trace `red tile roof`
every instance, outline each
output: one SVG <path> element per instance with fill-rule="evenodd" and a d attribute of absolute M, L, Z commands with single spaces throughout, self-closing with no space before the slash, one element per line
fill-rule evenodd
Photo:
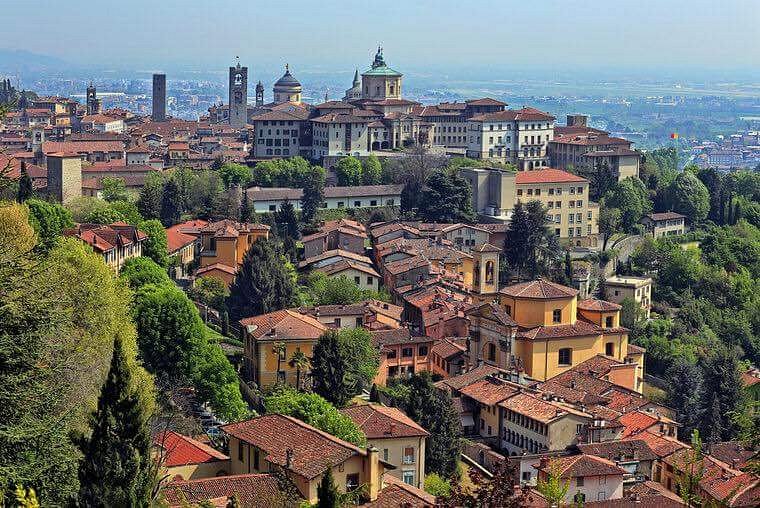
<path fill-rule="evenodd" d="M 42 150 L 45 154 L 56 153 L 82 153 L 105 152 L 124 152 L 125 143 L 121 141 L 110 141 L 88 140 L 86 141 L 65 141 L 61 142 L 53 141 L 47 141 L 42 143 Z"/>
<path fill-rule="evenodd" d="M 525 171 L 518 171 L 515 178 L 516 185 L 551 183 L 588 183 L 587 179 L 562 170 L 548 168 L 550 169 L 544 169 Z"/>
<path fill-rule="evenodd" d="M 456 390 L 460 390 L 464 387 L 486 377 L 486 376 L 497 373 L 501 370 L 497 367 L 486 364 L 484 364 L 474 368 L 463 374 L 442 380 L 435 383 L 436 386 L 440 388 L 448 388 Z"/>
<path fill-rule="evenodd" d="M 379 493 L 377 499 L 361 505 L 364 508 L 432 508 L 437 505 L 435 497 L 422 490 L 403 482 L 388 474 L 383 477 L 385 485 Z"/>
<path fill-rule="evenodd" d="M 656 416 L 637 411 L 633 411 L 624 414 L 619 417 L 618 421 L 623 424 L 625 428 L 621 437 L 624 438 L 635 435 L 650 428 L 659 422 Z"/>
<path fill-rule="evenodd" d="M 386 439 L 406 437 L 425 437 L 430 434 L 399 409 L 375 404 L 354 405 L 343 409 L 340 412 L 347 416 L 358 426 L 368 439 Z"/>
<path fill-rule="evenodd" d="M 285 309 L 253 317 L 245 318 L 239 321 L 253 339 L 264 339 L 268 337 L 275 337 L 279 340 L 296 340 L 303 339 L 316 340 L 327 330 L 326 326 L 314 318 L 297 312 L 293 310 Z"/>
<path fill-rule="evenodd" d="M 492 406 L 514 395 L 518 392 L 519 386 L 506 381 L 491 377 L 477 381 L 460 389 L 460 393 L 487 406 Z"/>
<path fill-rule="evenodd" d="M 227 461 L 229 457 L 209 446 L 187 436 L 172 431 L 168 431 L 154 437 L 154 445 L 163 450 L 163 465 L 167 467 L 172 467 L 189 465 L 220 461 Z"/>
<path fill-rule="evenodd" d="M 488 97 L 478 99 L 474 99 L 465 101 L 465 105 L 476 106 L 500 106 L 504 107 L 507 106 L 507 103 Z M 458 108 L 456 103 L 442 103 L 441 105 L 445 107 L 456 107 L 457 110 Z"/>
<path fill-rule="evenodd" d="M 166 485 L 162 491 L 167 501 L 171 507 L 187 506 L 187 503 L 199 503 L 207 500 L 223 498 L 225 503 L 220 505 L 225 507 L 227 498 L 236 496 L 241 505 L 249 508 L 269 508 L 276 505 L 281 500 L 281 496 L 278 483 L 274 476 L 267 474 L 245 474 L 184 481 L 173 481 Z"/>
<path fill-rule="evenodd" d="M 181 231 L 187 227 L 182 224 L 177 224 L 166 229 L 168 251 L 170 255 L 184 247 L 192 244 L 198 240 L 198 237 L 193 235 L 187 234 Z"/>
<path fill-rule="evenodd" d="M 465 352 L 466 350 L 465 344 L 466 338 L 450 338 L 446 337 L 438 341 L 431 347 L 430 352 L 444 359 L 448 359 Z"/>
<path fill-rule="evenodd" d="M 565 286 L 540 278 L 537 280 L 516 284 L 503 288 L 499 293 L 509 296 L 521 298 L 542 299 L 554 299 L 574 297 L 579 292 L 575 289 Z"/>
<path fill-rule="evenodd" d="M 198 268 L 195 273 L 196 276 L 201 276 L 207 273 L 217 270 L 233 275 L 237 274 L 237 268 L 221 263 L 214 263 L 204 267 Z"/>
<path fill-rule="evenodd" d="M 316 478 L 328 468 L 342 463 L 354 456 L 367 454 L 366 450 L 328 434 L 292 417 L 278 414 L 268 414 L 248 420 L 225 425 L 221 427 L 224 432 L 263 451 L 267 461 L 285 467 L 288 450 L 292 452 L 291 471 L 308 479 Z"/>
<path fill-rule="evenodd" d="M 580 455 L 557 457 L 551 459 L 549 463 L 549 467 L 557 467 L 561 473 L 562 478 L 570 478 L 592 476 L 622 476 L 627 472 L 612 461 L 603 458 L 591 455 L 581 454 Z M 547 470 L 543 466 L 539 465 L 536 469 L 540 470 Z"/>
<path fill-rule="evenodd" d="M 601 312 L 610 312 L 620 310 L 622 307 L 618 304 L 594 298 L 589 298 L 578 302 L 577 307 L 582 310 Z"/>

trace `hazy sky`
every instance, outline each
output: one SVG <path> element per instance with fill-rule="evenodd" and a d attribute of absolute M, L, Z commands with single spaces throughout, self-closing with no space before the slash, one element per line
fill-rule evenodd
<path fill-rule="evenodd" d="M 59 57 L 73 63 L 141 69 L 223 68 L 238 56 L 252 68 L 288 62 L 297 69 L 326 70 L 368 66 L 377 44 L 382 42 L 389 65 L 402 69 L 529 68 L 561 68 L 658 67 L 753 69 L 760 67 L 760 0 L 430 0 L 389 1 L 281 0 L 1 0 L 0 48 L 25 50 Z"/>

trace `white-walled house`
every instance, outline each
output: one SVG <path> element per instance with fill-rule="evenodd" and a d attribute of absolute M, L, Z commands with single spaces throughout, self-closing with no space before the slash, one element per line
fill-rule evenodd
<path fill-rule="evenodd" d="M 375 207 L 386 206 L 400 206 L 402 185 L 369 185 L 365 186 L 339 187 L 324 187 L 324 202 L 322 208 L 327 209 Z M 252 187 L 247 189 L 248 199 L 256 213 L 273 212 L 280 209 L 283 203 L 287 201 L 293 204 L 296 211 L 301 209 L 300 201 L 303 194 L 302 189 L 292 188 L 272 188 Z"/>

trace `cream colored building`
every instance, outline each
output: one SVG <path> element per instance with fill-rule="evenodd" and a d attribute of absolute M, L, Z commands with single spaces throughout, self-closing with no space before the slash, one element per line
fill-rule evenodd
<path fill-rule="evenodd" d="M 401 90 L 402 74 L 388 67 L 385 62 L 383 57 L 382 48 L 379 47 L 374 60 L 370 69 L 362 74 L 362 98 L 374 100 L 397 99 L 401 99 Z"/>
<path fill-rule="evenodd" d="M 370 149 L 369 142 L 369 126 L 371 119 L 351 114 L 328 113 L 319 117 L 312 119 L 313 131 L 313 147 L 314 157 L 324 157 L 337 155 L 368 156 Z"/>
<path fill-rule="evenodd" d="M 363 404 L 349 407 L 341 410 L 343 414 L 349 417 L 362 431 L 367 437 L 368 447 L 373 446 L 379 450 L 381 460 L 396 467 L 389 474 L 408 484 L 423 489 L 425 474 L 425 444 L 429 433 L 400 410 L 396 408 L 372 404 Z"/>
<path fill-rule="evenodd" d="M 604 282 L 605 296 L 607 300 L 620 304 L 626 298 L 630 298 L 639 303 L 644 313 L 646 319 L 650 318 L 651 304 L 652 278 L 647 277 L 622 276 L 610 276 Z"/>
<path fill-rule="evenodd" d="M 645 215 L 641 220 L 647 231 L 653 238 L 659 238 L 665 236 L 682 235 L 688 231 L 685 222 L 686 216 L 675 212 L 665 212 L 663 213 L 653 213 Z"/>
<path fill-rule="evenodd" d="M 538 201 L 543 204 L 551 221 L 550 227 L 563 243 L 575 246 L 594 248 L 598 246 L 598 204 L 589 201 L 589 181 L 583 178 L 564 171 L 548 169 L 512 172 L 500 168 L 462 168 L 459 174 L 469 181 L 472 191 L 473 207 L 477 213 L 502 222 L 507 222 L 511 216 L 511 212 L 517 202 L 527 203 L 531 201 Z"/>

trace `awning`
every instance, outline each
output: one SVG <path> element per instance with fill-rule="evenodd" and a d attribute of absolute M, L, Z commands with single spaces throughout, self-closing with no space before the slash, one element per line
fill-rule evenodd
<path fill-rule="evenodd" d="M 467 413 L 468 414 L 462 414 L 460 417 L 462 426 L 465 427 L 471 427 L 475 425 L 474 419 L 473 418 L 471 414 Z"/>

